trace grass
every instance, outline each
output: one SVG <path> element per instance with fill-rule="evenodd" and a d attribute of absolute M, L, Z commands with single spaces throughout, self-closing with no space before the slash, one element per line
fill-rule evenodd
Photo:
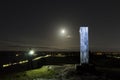
<path fill-rule="evenodd" d="M 6 75 L 2 76 L 0 79 L 1 80 L 33 80 L 37 78 L 45 78 L 49 79 L 54 77 L 55 71 L 53 69 L 49 69 L 49 67 L 47 66 L 43 66 L 42 68 L 31 70 L 17 73 Z"/>

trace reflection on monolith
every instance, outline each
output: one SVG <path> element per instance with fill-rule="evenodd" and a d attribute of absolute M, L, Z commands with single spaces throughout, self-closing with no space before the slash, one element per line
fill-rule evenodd
<path fill-rule="evenodd" d="M 80 27 L 80 31 L 79 29 L 80 35 L 80 64 L 85 64 L 83 63 L 87 64 L 89 61 L 89 50 L 88 37 L 88 27 L 84 26 Z"/>

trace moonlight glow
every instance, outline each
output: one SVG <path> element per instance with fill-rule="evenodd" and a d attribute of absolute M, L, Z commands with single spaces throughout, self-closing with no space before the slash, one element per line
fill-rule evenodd
<path fill-rule="evenodd" d="M 60 32 L 59 35 L 64 39 L 71 39 L 71 35 L 69 33 L 67 29 L 63 28 L 59 30 L 61 31 Z"/>
<path fill-rule="evenodd" d="M 65 34 L 66 33 L 65 29 L 62 29 L 61 32 L 61 34 Z"/>
<path fill-rule="evenodd" d="M 63 37 L 66 37 L 67 36 L 67 32 L 66 29 L 63 28 L 59 30 L 59 35 Z"/>

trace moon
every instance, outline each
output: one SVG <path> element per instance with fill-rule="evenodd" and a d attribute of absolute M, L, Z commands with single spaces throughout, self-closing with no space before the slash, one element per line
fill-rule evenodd
<path fill-rule="evenodd" d="M 69 35 L 67 30 L 63 28 L 63 29 L 60 30 L 60 35 L 65 38 L 67 39 L 71 39 L 71 35 Z"/>
<path fill-rule="evenodd" d="M 64 30 L 63 28 L 61 31 L 61 34 L 65 34 L 66 32 L 65 28 Z"/>

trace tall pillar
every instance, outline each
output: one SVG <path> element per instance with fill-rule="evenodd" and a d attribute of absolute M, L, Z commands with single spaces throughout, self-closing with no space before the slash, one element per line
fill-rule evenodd
<path fill-rule="evenodd" d="M 81 26 L 79 31 L 80 33 L 80 64 L 88 64 L 89 62 L 89 43 L 88 40 L 89 42 L 88 37 L 88 27 L 84 26 Z"/>

